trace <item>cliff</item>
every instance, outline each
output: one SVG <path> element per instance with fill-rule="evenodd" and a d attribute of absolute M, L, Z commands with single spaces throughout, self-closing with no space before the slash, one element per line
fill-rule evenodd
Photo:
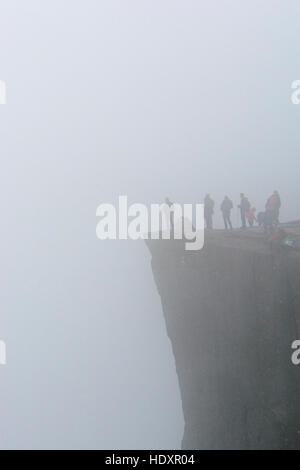
<path fill-rule="evenodd" d="M 147 245 L 152 255 L 152 267 L 154 278 L 161 300 L 168 335 L 172 344 L 182 399 L 185 425 L 182 449 L 300 449 L 300 368 L 291 363 L 291 344 L 296 339 L 300 339 L 300 252 L 283 248 L 273 250 L 260 229 L 240 230 L 226 231 L 221 230 L 206 232 L 204 248 L 198 252 L 185 251 L 183 241 L 147 240 Z M 300 232 L 300 223 L 289 224 L 286 229 Z"/>

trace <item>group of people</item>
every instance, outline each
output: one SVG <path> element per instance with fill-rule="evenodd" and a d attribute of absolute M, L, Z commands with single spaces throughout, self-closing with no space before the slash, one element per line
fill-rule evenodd
<path fill-rule="evenodd" d="M 242 230 L 247 228 L 247 222 L 250 228 L 257 222 L 259 226 L 263 226 L 266 231 L 272 231 L 279 223 L 279 213 L 281 205 L 281 200 L 278 191 L 274 191 L 272 195 L 267 200 L 265 207 L 265 211 L 259 212 L 256 217 L 256 208 L 252 206 L 247 197 L 242 192 L 240 195 L 240 202 L 237 207 L 239 208 L 240 212 L 242 227 L 241 225 Z M 228 196 L 225 196 L 220 207 L 223 217 L 225 229 L 231 229 L 233 228 L 231 220 L 231 212 L 233 208 L 233 203 Z M 207 229 L 213 229 L 214 202 L 208 193 L 204 200 L 204 216 Z"/>

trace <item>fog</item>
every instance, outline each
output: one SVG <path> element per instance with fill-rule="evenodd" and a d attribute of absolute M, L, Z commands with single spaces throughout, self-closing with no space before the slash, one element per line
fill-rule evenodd
<path fill-rule="evenodd" d="M 1 300 L 0 339 L 7 343 L 7 366 L 0 366 L 0 448 L 180 448 L 184 426 L 179 389 L 171 346 L 166 332 L 160 300 L 153 281 L 150 255 L 142 241 L 99 241 L 96 236 L 96 207 L 103 202 L 117 203 L 119 195 L 127 195 L 129 202 L 153 203 L 163 201 L 166 196 L 181 203 L 198 203 L 208 191 L 216 202 L 216 219 L 220 227 L 219 206 L 226 193 L 235 203 L 233 223 L 239 226 L 237 207 L 240 192 L 244 192 L 257 209 L 263 209 L 267 197 L 277 188 L 282 198 L 282 221 L 299 218 L 299 129 L 300 107 L 291 103 L 291 82 L 300 78 L 299 35 L 300 2 L 269 0 L 262 1 L 128 0 L 0 1 L 0 79 L 7 83 L 7 104 L 0 106 L 1 184 Z"/>

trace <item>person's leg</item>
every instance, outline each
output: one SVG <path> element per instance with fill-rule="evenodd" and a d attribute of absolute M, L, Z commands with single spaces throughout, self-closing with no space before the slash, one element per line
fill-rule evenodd
<path fill-rule="evenodd" d="M 205 217 L 206 227 L 207 229 L 211 229 L 211 215 L 207 214 Z"/>
<path fill-rule="evenodd" d="M 230 217 L 230 214 L 228 214 L 227 219 L 230 229 L 234 228 L 232 226 L 232 225 Z"/>
<path fill-rule="evenodd" d="M 241 213 L 242 224 L 242 228 L 246 228 L 246 220 L 245 213 L 243 210 Z"/>
<path fill-rule="evenodd" d="M 228 229 L 227 222 L 227 217 L 223 212 L 223 218 L 226 231 Z"/>

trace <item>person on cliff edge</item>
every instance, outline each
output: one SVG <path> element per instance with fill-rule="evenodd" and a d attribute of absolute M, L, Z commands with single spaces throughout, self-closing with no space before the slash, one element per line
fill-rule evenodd
<path fill-rule="evenodd" d="M 279 215 L 281 204 L 281 200 L 278 191 L 275 190 L 271 196 L 268 199 L 265 206 L 267 212 L 268 211 L 269 211 L 271 215 L 270 216 L 274 225 L 278 225 L 279 223 Z"/>
<path fill-rule="evenodd" d="M 250 210 L 251 206 L 251 205 L 247 197 L 245 197 L 244 193 L 241 193 L 240 196 L 240 203 L 238 206 L 239 210 L 240 209 L 242 225 L 241 229 L 246 229 L 246 213 Z"/>
<path fill-rule="evenodd" d="M 209 194 L 208 193 L 205 197 L 204 202 L 204 216 L 206 224 L 206 228 L 208 229 L 212 229 L 213 227 L 213 216 L 212 218 L 214 211 L 214 202 L 211 198 Z"/>
<path fill-rule="evenodd" d="M 165 203 L 169 208 L 169 212 L 167 211 L 165 211 L 166 223 L 168 227 L 172 232 L 174 229 L 174 215 L 173 204 L 167 196 L 165 199 Z"/>
<path fill-rule="evenodd" d="M 256 223 L 257 221 L 257 219 L 255 215 L 256 209 L 255 207 L 251 207 L 249 211 L 247 212 L 246 213 L 246 218 L 248 222 L 249 226 L 249 227 L 253 227 L 255 221 Z"/>
<path fill-rule="evenodd" d="M 225 196 L 223 201 L 221 205 L 221 211 L 222 211 L 225 228 L 227 230 L 229 225 L 229 228 L 232 229 L 231 216 L 231 211 L 233 207 L 233 203 L 232 202 L 229 198 L 228 196 Z"/>

